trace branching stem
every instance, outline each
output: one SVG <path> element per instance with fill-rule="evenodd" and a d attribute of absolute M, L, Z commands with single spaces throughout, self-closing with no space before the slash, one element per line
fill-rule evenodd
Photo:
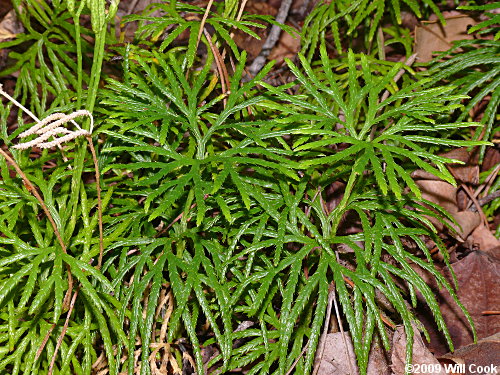
<path fill-rule="evenodd" d="M 33 194 L 40 204 L 44 212 L 51 224 L 54 230 L 54 232 L 59 242 L 64 253 L 67 253 L 67 249 L 64 243 L 61 235 L 54 220 L 43 199 L 38 192 L 36 188 L 27 177 L 16 162 L 6 152 L 0 148 L 0 153 L 14 168 L 18 174 L 22 179 L 26 188 Z"/>
<path fill-rule="evenodd" d="M 55 234 L 59 242 L 63 252 L 67 254 L 67 250 L 66 246 L 54 220 L 43 199 L 36 188 L 27 177 L 25 173 L 21 169 L 14 159 L 9 156 L 5 151 L 0 148 L 0 154 L 5 158 L 8 163 L 12 165 L 18 174 L 22 179 L 26 188 L 35 196 L 52 226 Z M 71 271 L 69 265 L 67 265 L 68 279 L 68 289 L 64 298 L 63 304 L 67 306 L 69 298 L 72 292 L 73 283 Z"/>

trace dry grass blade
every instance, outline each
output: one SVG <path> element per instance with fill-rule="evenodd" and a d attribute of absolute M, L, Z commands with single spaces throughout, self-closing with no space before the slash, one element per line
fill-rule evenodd
<path fill-rule="evenodd" d="M 211 50 L 214 56 L 221 83 L 223 94 L 228 94 L 230 90 L 230 84 L 227 70 L 221 55 L 216 47 L 212 42 L 212 38 L 205 28 L 204 33 L 208 41 Z M 224 98 L 224 107 L 226 106 L 227 102 L 226 98 Z"/>
<path fill-rule="evenodd" d="M 35 355 L 35 361 L 39 358 L 42 352 L 45 347 L 48 340 L 49 339 L 52 332 L 56 326 L 56 324 L 52 324 L 48 331 L 47 332 L 42 342 Z"/>
<path fill-rule="evenodd" d="M 168 324 L 173 311 L 174 306 L 173 296 L 171 291 L 166 291 L 167 284 L 163 284 L 165 288 L 161 291 L 160 300 L 156 310 L 155 318 L 155 322 L 163 311 L 163 318 L 162 325 L 160 329 L 160 334 L 158 340 L 156 337 L 156 331 L 153 327 L 152 334 L 152 341 L 157 341 L 149 345 L 153 350 L 150 355 L 149 360 L 151 369 L 153 374 L 168 374 L 167 369 L 167 364 L 170 363 L 174 370 L 174 373 L 180 373 L 181 371 L 170 351 L 170 343 L 166 342 Z M 157 366 L 157 356 L 160 350 L 163 350 L 160 367 Z"/>
<path fill-rule="evenodd" d="M 214 0 L 210 0 L 208 4 L 207 3 L 207 7 L 202 19 L 200 26 L 199 33 L 198 31 L 197 41 L 196 45 L 195 50 L 197 50 L 199 43 L 201 39 L 202 34 L 204 31 L 204 27 L 209 14 Z"/>
<path fill-rule="evenodd" d="M 335 287 L 333 283 L 332 283 L 329 288 L 328 300 L 325 321 L 325 326 L 322 334 L 320 339 L 319 348 L 317 354 L 317 358 L 320 359 L 322 358 L 324 352 L 326 341 L 326 337 L 328 333 L 331 313 L 332 305 L 335 298 Z M 318 360 L 313 371 L 313 375 L 316 375 L 319 369 L 320 365 L 320 360 Z"/>
<path fill-rule="evenodd" d="M 56 347 L 49 366 L 48 375 L 52 375 L 53 369 L 59 348 L 60 348 L 62 341 L 65 335 L 69 324 L 69 320 L 73 311 L 74 306 L 76 301 L 76 298 L 78 294 L 78 288 L 77 288 L 74 293 L 70 303 L 69 310 L 68 310 L 66 319 L 62 330 L 57 342 Z"/>

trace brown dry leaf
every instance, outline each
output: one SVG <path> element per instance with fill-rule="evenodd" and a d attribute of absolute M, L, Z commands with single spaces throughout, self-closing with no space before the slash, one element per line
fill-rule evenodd
<path fill-rule="evenodd" d="M 326 335 L 325 347 L 321 358 L 316 358 L 320 363 L 317 375 L 329 375 L 333 374 L 338 375 L 359 374 L 350 334 L 346 332 L 344 333 L 339 332 Z M 370 352 L 367 371 L 367 375 L 389 375 L 390 371 L 388 365 L 388 361 L 385 356 L 383 350 L 377 341 L 375 341 Z M 344 344 L 343 334 L 346 339 Z M 351 367 L 354 374 L 351 373 Z"/>
<path fill-rule="evenodd" d="M 481 167 L 482 171 L 487 171 L 493 168 L 497 165 L 500 164 L 500 151 L 498 148 L 490 147 L 487 150 Z"/>
<path fill-rule="evenodd" d="M 277 15 L 280 4 L 271 4 L 270 2 L 264 1 L 265 2 L 259 1 L 255 1 L 249 0 L 251 1 L 248 1 L 245 7 L 245 11 L 251 14 L 256 14 L 276 16 Z"/>
<path fill-rule="evenodd" d="M 235 30 L 233 39 L 239 48 L 243 49 L 247 52 L 249 61 L 258 56 L 261 50 L 266 38 L 265 29 L 259 29 L 254 30 L 261 39 L 259 40 L 245 33 L 240 30 Z"/>
<path fill-rule="evenodd" d="M 393 337 L 391 358 L 392 366 L 392 370 L 395 375 L 403 375 L 406 373 L 405 368 L 406 346 L 407 341 L 405 332 L 403 326 L 398 326 Z M 413 352 L 412 359 L 412 365 L 426 365 L 426 369 L 430 366 L 435 365 L 434 369 L 438 369 L 439 362 L 427 348 L 422 339 L 418 330 L 413 326 L 414 332 Z M 433 372 L 433 374 L 446 375 L 446 371 L 442 370 Z M 424 374 L 428 372 L 420 372 Z"/>
<path fill-rule="evenodd" d="M 457 181 L 457 182 L 470 184 L 477 185 L 479 182 L 479 166 L 477 165 L 478 153 L 468 151 L 467 148 L 458 148 L 446 153 L 438 155 L 444 157 L 452 159 L 458 160 L 466 164 L 447 164 L 448 168 Z M 479 149 L 475 150 L 478 151 Z"/>
<path fill-rule="evenodd" d="M 21 22 L 17 18 L 15 11 L 13 9 L 7 13 L 4 17 L 0 23 L 0 41 L 15 38 L 17 34 L 24 32 L 24 28 Z"/>
<path fill-rule="evenodd" d="M 450 184 L 444 181 L 430 180 L 417 180 L 415 181 L 421 190 L 422 194 L 422 198 L 438 204 L 451 214 L 460 227 L 452 225 L 457 232 L 460 241 L 464 241 L 470 234 L 475 229 L 481 224 L 481 217 L 479 213 L 470 211 L 459 211 L 457 203 L 457 188 Z M 439 231 L 444 229 L 442 224 L 435 219 L 431 218 L 430 219 Z"/>
<path fill-rule="evenodd" d="M 483 224 L 480 224 L 471 234 L 468 240 L 474 244 L 477 245 L 480 250 L 496 258 L 500 259 L 500 241 L 492 233 L 490 229 Z"/>
<path fill-rule="evenodd" d="M 282 32 L 278 41 L 268 57 L 268 60 L 276 60 L 278 64 L 282 62 L 286 56 L 290 58 L 296 56 L 300 48 L 300 37 L 296 34 L 292 36 L 285 32 Z M 269 29 L 261 29 L 253 30 L 261 37 L 260 41 L 247 34 L 237 30 L 233 39 L 237 45 L 248 53 L 250 59 L 257 57 L 261 51 L 266 40 Z M 276 16 L 281 2 L 277 1 L 260 2 L 256 1 L 249 1 L 244 10 L 252 14 L 269 15 Z"/>
<path fill-rule="evenodd" d="M 233 39 L 239 48 L 244 49 L 248 54 L 248 58 L 251 60 L 258 56 L 265 42 L 267 34 L 267 30 L 263 28 L 253 28 L 253 31 L 257 33 L 261 39 L 259 40 L 239 30 L 235 30 Z M 276 16 L 278 12 L 279 4 L 277 8 L 268 2 L 248 1 L 245 7 L 245 11 L 251 14 L 255 14 Z"/>
<path fill-rule="evenodd" d="M 273 49 L 268 57 L 269 60 L 276 60 L 278 64 L 282 63 L 284 60 L 284 58 L 292 58 L 297 55 L 300 48 L 301 43 L 300 38 L 297 34 L 293 36 L 285 32 L 282 32 L 279 40 L 275 48 Z"/>
<path fill-rule="evenodd" d="M 427 62 L 431 60 L 434 51 L 445 51 L 451 48 L 453 41 L 467 39 L 473 39 L 473 36 L 467 33 L 468 26 L 477 24 L 475 20 L 458 12 L 443 12 L 446 20 L 446 25 L 444 26 L 438 21 L 432 21 L 422 22 L 421 26 L 415 27 L 415 51 L 418 55 L 418 62 Z"/>
<path fill-rule="evenodd" d="M 449 353 L 439 358 L 440 360 L 445 359 L 449 359 L 456 363 L 461 363 L 465 364 L 466 374 L 477 373 L 476 371 L 480 365 L 484 369 L 488 368 L 492 371 L 484 371 L 487 373 L 494 374 L 498 373 L 500 366 L 500 332 L 481 340 L 476 344 L 469 345 L 458 350 L 453 353 Z M 496 372 L 492 367 L 496 367 Z"/>
<path fill-rule="evenodd" d="M 458 286 L 457 296 L 469 312 L 474 322 L 479 340 L 500 331 L 500 315 L 492 315 L 484 314 L 485 311 L 500 310 L 500 295 L 498 291 L 500 287 L 500 260 L 482 252 L 475 251 L 452 265 L 457 278 Z M 472 343 L 473 339 L 469 325 L 461 310 L 445 290 L 438 290 L 434 279 L 426 276 L 427 283 L 434 291 L 442 313 L 451 335 L 455 348 L 459 348 Z M 419 318 L 429 331 L 431 338 L 430 346 L 435 353 L 442 354 L 447 352 L 448 348 L 441 333 L 437 331 L 431 313 L 427 311 L 419 313 Z M 445 270 L 444 275 L 451 284 L 452 280 L 449 270 Z M 423 305 L 422 297 L 418 296 L 419 306 Z M 425 272 L 420 270 L 419 274 Z"/>

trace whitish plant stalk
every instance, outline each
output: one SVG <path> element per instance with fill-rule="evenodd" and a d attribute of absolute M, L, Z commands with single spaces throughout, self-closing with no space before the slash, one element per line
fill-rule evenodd
<path fill-rule="evenodd" d="M 87 139 L 94 164 L 98 205 L 97 209 L 98 213 L 99 241 L 99 256 L 97 268 L 101 268 L 104 249 L 103 238 L 102 209 L 102 205 L 100 181 L 100 175 L 97 157 L 94 145 L 91 136 L 94 124 L 92 114 L 86 110 L 79 110 L 69 114 L 59 113 L 55 113 L 42 120 L 40 120 L 30 111 L 4 91 L 0 84 L 0 93 L 26 113 L 37 123 L 30 128 L 19 134 L 19 138 L 25 138 L 31 135 L 39 135 L 34 140 L 26 142 L 13 146 L 13 148 L 23 150 L 31 147 L 50 148 L 57 146 L 74 139 L 83 136 Z M 56 227 L 53 219 L 47 209 L 40 196 L 38 195 L 39 201 L 44 209 L 52 224 L 65 253 L 67 252 L 61 237 Z M 89 117 L 91 122 L 89 131 L 82 129 L 74 120 L 75 118 L 85 116 Z M 29 186 L 26 181 L 30 183 L 15 162 L 11 159 L 17 171 L 23 178 L 27 187 Z M 76 131 L 59 126 L 67 123 L 70 122 L 76 127 Z M 33 186 L 33 194 L 39 194 Z M 50 137 L 53 141 L 48 141 Z M 61 134 L 65 135 L 58 137 Z"/>

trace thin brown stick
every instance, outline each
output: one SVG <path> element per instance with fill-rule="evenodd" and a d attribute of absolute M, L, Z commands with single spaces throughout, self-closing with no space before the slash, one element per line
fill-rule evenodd
<path fill-rule="evenodd" d="M 67 249 L 65 245 L 55 222 L 43 199 L 38 192 L 35 186 L 31 182 L 20 168 L 16 162 L 6 152 L 0 148 L 0 154 L 11 164 L 22 179 L 26 188 L 33 194 L 40 204 L 45 214 L 49 220 L 54 230 L 56 236 L 59 242 L 64 253 L 67 253 Z"/>
<path fill-rule="evenodd" d="M 483 197 L 485 199 L 484 194 L 490 189 L 493 183 L 493 182 L 500 171 L 500 165 L 499 163 L 487 177 L 482 185 L 478 187 L 474 193 L 475 198 L 479 197 L 480 193 L 484 190 Z M 473 201 L 469 202 L 468 209 L 472 209 Z M 479 199 L 479 203 L 481 204 L 481 199 Z"/>
<path fill-rule="evenodd" d="M 328 301 L 327 305 L 327 309 L 325 321 L 325 326 L 319 342 L 319 350 L 317 356 L 318 360 L 315 364 L 312 375 L 316 375 L 319 369 L 320 365 L 321 359 L 323 355 L 326 343 L 326 337 L 328 333 L 329 328 L 332 305 L 335 298 L 335 286 L 333 282 L 332 282 L 329 287 Z"/>
<path fill-rule="evenodd" d="M 349 364 L 348 362 L 350 374 L 354 374 L 354 373 L 351 362 L 351 358 L 345 336 L 345 332 L 344 332 L 342 323 L 340 319 L 340 316 L 339 309 L 335 293 L 335 288 L 333 288 L 334 292 L 333 295 L 333 299 L 337 320 L 338 324 L 341 332 L 345 350 L 346 356 L 349 362 Z M 336 257 L 337 255 L 337 261 L 339 261 L 339 257 L 337 252 Z"/>
<path fill-rule="evenodd" d="M 484 315 L 500 315 L 500 311 L 494 310 L 485 310 L 487 311 L 482 311 L 481 314 Z"/>
<path fill-rule="evenodd" d="M 310 2 L 310 0 L 304 0 L 300 8 L 299 9 L 296 13 L 299 17 L 303 19 L 304 18 Z"/>
<path fill-rule="evenodd" d="M 418 55 L 417 54 L 413 54 L 405 61 L 404 65 L 408 66 L 409 68 L 414 63 Z M 406 70 L 402 67 L 394 77 L 392 82 L 397 83 L 401 78 L 404 74 Z M 379 103 L 381 103 L 387 99 L 390 95 L 390 92 L 387 88 L 380 99 Z M 377 128 L 376 126 L 371 129 L 370 135 L 370 139 L 372 140 L 376 137 L 375 136 Z M 382 131 L 383 134 L 388 127 L 392 124 L 388 124 Z M 378 112 L 382 111 L 380 109 Z"/>
<path fill-rule="evenodd" d="M 483 206 L 500 197 L 500 190 L 498 190 L 490 194 L 483 198 L 477 200 L 480 206 Z M 478 210 L 476 206 L 475 203 L 473 203 L 470 208 L 471 211 L 475 212 L 479 211 Z"/>
<path fill-rule="evenodd" d="M 218 68 L 221 80 L 223 87 L 223 93 L 226 94 L 230 90 L 230 86 L 229 77 L 227 70 L 221 55 L 217 47 L 213 44 L 212 37 L 205 28 L 204 30 L 205 35 L 209 43 L 211 51 L 214 55 L 215 61 Z M 225 84 L 225 89 L 224 87 Z"/>
<path fill-rule="evenodd" d="M 236 16 L 236 21 L 240 21 L 243 14 L 244 8 L 245 8 L 248 1 L 249 0 L 243 0 L 238 13 L 237 18 Z M 232 38 L 234 35 L 234 31 L 231 35 Z"/>
<path fill-rule="evenodd" d="M 304 347 L 300 354 L 295 360 L 290 368 L 285 375 L 290 375 L 293 370 L 302 356 L 303 356 L 308 347 L 309 341 Z"/>
<path fill-rule="evenodd" d="M 56 326 L 56 324 L 52 324 L 52 325 L 47 332 L 42 342 L 35 355 L 35 357 L 34 361 L 36 362 L 37 358 L 38 359 L 42 352 L 52 332 Z"/>
<path fill-rule="evenodd" d="M 382 321 L 390 328 L 394 330 L 396 327 L 396 325 L 381 311 L 379 311 L 379 315 Z M 354 282 L 353 282 L 344 276 L 343 275 L 343 280 L 352 288 L 356 287 L 355 286 Z M 366 300 L 363 296 L 363 301 L 367 301 Z"/>
<path fill-rule="evenodd" d="M 499 197 L 500 197 L 500 190 L 498 190 L 478 200 L 479 204 L 482 206 L 490 202 Z"/>
<path fill-rule="evenodd" d="M 235 20 L 236 21 L 240 21 L 241 18 L 243 14 L 244 8 L 245 8 L 248 1 L 249 0 L 243 0 L 242 4 L 241 5 L 237 16 Z M 225 47 L 221 55 L 223 61 L 225 60 L 226 52 L 227 54 L 227 50 Z M 233 39 L 235 34 L 234 31 L 231 31 L 230 36 L 231 39 Z M 234 71 L 234 66 L 233 69 Z"/>
<path fill-rule="evenodd" d="M 227 70 L 222 58 L 218 50 L 212 41 L 212 38 L 205 28 L 204 32 L 209 44 L 211 50 L 214 56 L 221 83 L 223 94 L 227 94 L 230 89 L 230 85 Z M 225 108 L 227 101 L 225 97 L 223 101 Z"/>
<path fill-rule="evenodd" d="M 75 291 L 71 300 L 69 308 L 63 328 L 59 337 L 49 366 L 48 375 L 52 375 L 53 368 L 54 366 L 58 351 L 62 343 L 62 341 L 66 333 L 69 324 L 69 320 L 71 316 L 79 290 L 78 287 Z"/>
<path fill-rule="evenodd" d="M 52 226 L 55 234 L 64 253 L 67 254 L 67 249 L 65 244 L 54 220 L 43 199 L 36 188 L 27 177 L 13 158 L 10 157 L 5 151 L 0 148 L 0 153 L 14 168 L 18 174 L 22 179 L 27 190 L 31 192 L 35 196 Z M 72 292 L 73 283 L 71 271 L 69 265 L 67 265 L 68 279 L 68 289 L 66 293 L 63 301 L 63 305 L 67 307 L 69 298 Z"/>
<path fill-rule="evenodd" d="M 167 231 L 178 221 L 184 216 L 184 212 L 181 212 L 167 227 L 162 229 L 154 235 L 154 238 L 156 238 L 163 234 Z M 191 210 L 197 206 L 197 203 L 193 203 L 190 207 L 190 211 Z M 204 200 L 206 200 L 209 195 L 207 194 L 204 195 Z M 191 220 L 188 217 L 187 221 Z"/>
<path fill-rule="evenodd" d="M 204 31 L 204 27 L 210 11 L 214 0 L 210 0 L 207 6 L 206 10 L 204 14 L 201 22 L 200 27 L 198 34 L 197 39 L 195 50 L 197 50 L 199 43 L 201 39 L 202 34 Z"/>
<path fill-rule="evenodd" d="M 90 135 L 86 137 L 88 141 L 92 156 L 94 164 L 95 171 L 96 185 L 98 205 L 98 215 L 99 237 L 99 256 L 98 260 L 97 269 L 101 268 L 104 250 L 103 235 L 102 207 L 102 203 L 100 181 L 100 174 L 99 170 L 97 157 L 93 142 Z"/>
<path fill-rule="evenodd" d="M 461 186 L 464 190 L 465 192 L 474 203 L 475 207 L 477 207 L 478 212 L 484 225 L 487 227 L 488 225 L 488 221 L 486 217 L 486 216 L 481 208 L 481 205 L 476 198 L 471 190 L 466 184 L 462 184 Z"/>
<path fill-rule="evenodd" d="M 281 34 L 281 29 L 278 25 L 273 25 L 263 46 L 260 53 L 254 60 L 248 69 L 251 76 L 254 76 L 261 70 L 265 63 L 267 58 L 279 39 Z M 292 4 L 292 0 L 282 0 L 278 13 L 275 19 L 277 23 L 285 24 L 287 18 Z"/>
<path fill-rule="evenodd" d="M 484 182 L 485 183 L 481 186 L 484 188 L 483 198 L 490 189 L 493 184 L 494 181 L 498 175 L 500 171 L 500 162 L 487 177 Z M 478 197 L 480 192 L 481 191 L 476 191 L 474 196 Z"/>
<path fill-rule="evenodd" d="M 404 65 L 408 66 L 409 68 L 414 63 L 417 57 L 417 54 L 413 54 L 405 61 Z M 402 67 L 398 72 L 393 79 L 393 82 L 398 82 L 399 80 L 404 74 L 406 70 Z M 385 101 L 389 96 L 390 94 L 389 90 L 386 90 L 383 94 L 380 101 L 381 102 Z"/>

